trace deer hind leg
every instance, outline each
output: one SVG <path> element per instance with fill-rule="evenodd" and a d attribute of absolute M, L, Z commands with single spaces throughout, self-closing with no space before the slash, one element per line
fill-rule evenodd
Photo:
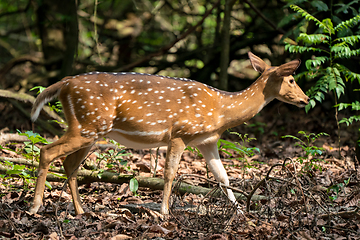
<path fill-rule="evenodd" d="M 225 186 L 229 186 L 229 180 L 226 172 L 219 155 L 217 145 L 216 143 L 209 143 L 211 144 L 201 145 L 197 146 L 197 147 L 203 155 L 207 163 L 210 170 L 213 174 L 214 176 L 217 181 L 223 183 Z M 227 189 L 226 191 L 229 199 L 234 203 L 238 205 L 235 197 L 231 189 Z"/>
<path fill-rule="evenodd" d="M 72 197 L 75 211 L 76 215 L 84 213 L 84 211 L 82 207 L 80 196 L 78 190 L 77 175 L 79 167 L 79 166 L 90 150 L 92 146 L 91 144 L 91 146 L 80 149 L 67 156 L 63 164 L 64 167 L 68 178 L 68 183 Z"/>
<path fill-rule="evenodd" d="M 182 153 L 183 153 L 185 146 L 185 145 L 182 139 L 178 138 L 176 139 L 172 139 L 168 146 L 166 157 L 165 167 L 164 172 L 164 183 L 163 198 L 161 206 L 161 211 L 160 209 L 161 214 L 169 214 L 169 199 L 171 194 L 172 184 L 173 181 L 178 168 Z"/>
<path fill-rule="evenodd" d="M 33 199 L 33 204 L 30 210 L 29 209 L 30 213 L 36 213 L 42 204 L 44 189 L 45 191 L 45 183 L 48 170 L 51 163 L 56 159 L 60 157 L 65 156 L 90 145 L 94 142 L 94 139 L 90 139 L 84 138 L 80 136 L 76 137 L 70 135 L 68 130 L 59 140 L 51 144 L 45 146 L 41 148 L 40 153 L 40 158 L 38 171 L 38 175 L 36 183 L 34 201 Z"/>

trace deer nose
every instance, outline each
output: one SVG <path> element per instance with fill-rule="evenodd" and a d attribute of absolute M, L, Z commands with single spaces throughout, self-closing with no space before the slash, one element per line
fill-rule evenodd
<path fill-rule="evenodd" d="M 300 100 L 301 104 L 307 105 L 309 103 L 310 99 L 308 96 L 305 100 L 301 100 L 301 102 Z"/>

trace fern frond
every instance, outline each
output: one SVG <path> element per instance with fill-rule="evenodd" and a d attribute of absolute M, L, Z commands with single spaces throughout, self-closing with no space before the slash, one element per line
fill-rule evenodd
<path fill-rule="evenodd" d="M 345 27 L 346 29 L 352 27 L 356 25 L 360 22 L 360 15 L 356 15 L 356 16 L 348 20 L 344 21 L 343 21 L 337 25 L 334 29 L 336 31 L 340 31 L 344 29 Z"/>
<path fill-rule="evenodd" d="M 331 52 L 335 53 L 334 54 L 334 58 L 349 58 L 353 56 L 356 56 L 360 54 L 360 49 L 355 50 L 351 50 L 348 46 L 343 46 L 335 45 L 331 47 Z"/>
<path fill-rule="evenodd" d="M 326 69 L 328 80 L 329 87 L 329 91 L 335 90 L 335 92 L 338 98 L 343 94 L 344 94 L 345 85 L 341 77 L 339 69 L 332 67 L 331 67 L 326 68 Z"/>
<path fill-rule="evenodd" d="M 320 34 L 311 34 L 301 33 L 297 39 L 298 41 L 302 40 L 304 43 L 311 44 L 315 44 L 324 43 L 328 44 L 328 41 L 330 37 L 328 35 Z"/>
<path fill-rule="evenodd" d="M 335 64 L 335 67 L 339 69 L 344 76 L 352 82 L 356 79 L 360 84 L 360 74 L 356 73 L 355 73 L 351 71 L 347 68 L 344 66 L 340 64 Z"/>
<path fill-rule="evenodd" d="M 320 66 L 328 60 L 329 60 L 329 58 L 325 56 L 322 56 L 318 57 L 313 58 L 315 59 L 310 59 L 305 62 L 306 67 L 309 71 L 312 67 L 316 67 Z"/>
<path fill-rule="evenodd" d="M 354 115 L 349 118 L 343 118 L 343 119 L 338 122 L 340 123 L 346 123 L 347 125 L 348 126 L 354 122 L 360 121 L 360 115 Z"/>
<path fill-rule="evenodd" d="M 297 53 L 312 52 L 310 51 L 315 52 L 324 52 L 324 50 L 318 48 L 302 46 L 287 44 L 286 43 L 285 48 L 286 50 L 292 53 Z"/>
<path fill-rule="evenodd" d="M 300 7 L 296 5 L 290 5 L 290 9 L 291 8 L 295 11 L 299 13 L 309 21 L 314 21 L 317 26 L 318 26 L 326 32 L 333 32 L 333 29 L 330 29 L 325 23 L 320 21 L 316 18 Z"/>
<path fill-rule="evenodd" d="M 360 41 L 360 35 L 351 35 L 353 36 L 341 37 L 336 39 L 333 41 L 344 43 L 350 44 L 351 46 L 355 46 L 353 45 Z"/>

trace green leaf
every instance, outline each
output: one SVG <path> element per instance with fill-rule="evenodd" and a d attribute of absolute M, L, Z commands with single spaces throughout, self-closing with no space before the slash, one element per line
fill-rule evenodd
<path fill-rule="evenodd" d="M 13 170 L 21 170 L 25 169 L 25 165 L 14 165 Z"/>
<path fill-rule="evenodd" d="M 17 175 L 18 175 L 22 173 L 22 170 L 8 170 L 7 169 L 6 174 L 10 175 L 14 175 L 12 174 Z"/>
<path fill-rule="evenodd" d="M 51 190 L 52 189 L 52 185 L 47 181 L 45 181 L 45 186 Z"/>
<path fill-rule="evenodd" d="M 313 52 L 326 52 L 326 51 L 319 48 L 310 47 L 294 45 L 286 44 L 285 47 L 285 49 L 291 53 L 296 53 Z"/>
<path fill-rule="evenodd" d="M 40 86 L 36 86 L 30 89 L 30 91 L 32 91 L 38 89 L 37 95 L 38 94 L 45 90 L 47 88 L 45 87 Z"/>
<path fill-rule="evenodd" d="M 24 136 L 26 136 L 33 144 L 41 142 L 42 143 L 48 144 L 49 143 L 46 139 L 42 137 L 37 133 L 35 133 L 31 131 L 27 131 L 24 133 L 23 133 L 19 130 L 17 130 L 19 135 Z"/>
<path fill-rule="evenodd" d="M 320 66 L 325 63 L 328 59 L 328 58 L 324 56 L 319 56 L 321 57 L 315 57 L 314 59 L 310 59 L 305 62 L 305 64 L 307 69 L 310 70 L 313 68 L 311 67 L 316 67 Z"/>
<path fill-rule="evenodd" d="M 333 24 L 330 18 L 325 18 L 327 19 L 323 19 L 322 23 L 326 26 L 327 29 L 326 30 L 324 29 L 326 33 L 334 34 L 335 32 L 333 26 Z"/>
<path fill-rule="evenodd" d="M 282 136 L 282 138 L 291 138 L 302 143 L 304 143 L 301 139 L 292 135 L 284 135 L 286 136 Z"/>
<path fill-rule="evenodd" d="M 138 182 L 136 178 L 132 178 L 131 180 L 130 178 L 129 186 L 130 190 L 135 194 L 136 194 L 136 192 L 138 189 Z"/>
<path fill-rule="evenodd" d="M 331 38 L 327 35 L 323 34 L 312 34 L 300 33 L 299 38 L 298 36 L 297 41 L 302 41 L 307 44 L 318 44 L 320 43 L 325 44 L 323 43 L 328 44 L 328 40 Z"/>

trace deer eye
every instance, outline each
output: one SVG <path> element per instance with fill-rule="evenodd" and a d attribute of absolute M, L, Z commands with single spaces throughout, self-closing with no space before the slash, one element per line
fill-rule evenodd
<path fill-rule="evenodd" d="M 294 79 L 290 79 L 289 83 L 290 81 L 290 84 L 292 84 L 294 83 Z"/>

